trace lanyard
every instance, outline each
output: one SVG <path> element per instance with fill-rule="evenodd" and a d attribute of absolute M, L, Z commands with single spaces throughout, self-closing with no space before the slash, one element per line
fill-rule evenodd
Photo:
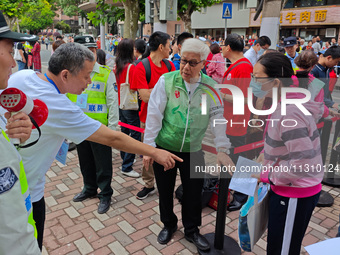
<path fill-rule="evenodd" d="M 47 79 L 56 89 L 59 94 L 60 94 L 60 92 L 54 81 L 49 78 L 46 73 L 44 74 Z"/>

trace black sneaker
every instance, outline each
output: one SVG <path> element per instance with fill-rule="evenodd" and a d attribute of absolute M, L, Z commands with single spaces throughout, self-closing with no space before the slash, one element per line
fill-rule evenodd
<path fill-rule="evenodd" d="M 149 195 L 154 194 L 156 191 L 154 187 L 150 188 L 143 187 L 143 189 L 139 192 L 137 193 L 136 198 L 141 200 L 144 199 Z"/>

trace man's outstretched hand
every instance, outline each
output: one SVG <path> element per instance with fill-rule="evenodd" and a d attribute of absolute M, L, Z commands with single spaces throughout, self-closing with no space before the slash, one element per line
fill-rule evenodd
<path fill-rule="evenodd" d="M 165 171 L 171 169 L 175 167 L 175 161 L 183 162 L 183 160 L 177 156 L 165 150 L 159 149 L 157 149 L 157 152 L 156 152 L 154 157 L 144 156 L 143 159 L 143 163 L 146 169 L 147 170 L 148 170 L 154 160 L 161 165 L 163 165 Z"/>

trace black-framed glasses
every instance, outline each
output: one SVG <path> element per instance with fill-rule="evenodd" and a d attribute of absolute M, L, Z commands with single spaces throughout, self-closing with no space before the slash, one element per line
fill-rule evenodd
<path fill-rule="evenodd" d="M 189 64 L 191 67 L 195 67 L 200 63 L 204 61 L 204 60 L 199 61 L 199 62 L 191 60 L 190 61 L 183 59 L 182 60 L 181 58 L 180 63 L 184 65 L 184 66 L 189 63 Z"/>
<path fill-rule="evenodd" d="M 254 82 L 258 83 L 258 82 L 262 84 L 262 85 L 267 83 L 273 80 L 275 78 L 265 77 L 257 77 L 253 74 L 251 72 L 251 77 Z M 261 82 L 261 80 L 269 80 L 265 82 Z"/>

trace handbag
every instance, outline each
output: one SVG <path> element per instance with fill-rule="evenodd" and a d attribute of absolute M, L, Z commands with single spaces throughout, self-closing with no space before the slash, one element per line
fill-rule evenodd
<path fill-rule="evenodd" d="M 211 197 L 208 204 L 209 207 L 217 211 L 218 206 L 218 202 L 219 186 L 219 182 L 218 182 L 215 187 L 215 188 L 212 193 Z M 230 191 L 228 188 L 227 201 L 227 208 L 230 204 Z"/>
<path fill-rule="evenodd" d="M 138 102 L 138 96 L 137 91 L 131 92 L 130 88 L 129 79 L 129 71 L 132 64 L 129 64 L 127 71 L 126 77 L 126 81 L 120 85 L 120 109 L 125 110 L 137 110 L 139 109 Z"/>
<path fill-rule="evenodd" d="M 22 56 L 21 56 L 19 51 L 18 48 L 18 43 L 15 45 L 14 54 L 13 58 L 18 61 L 22 61 Z"/>
<path fill-rule="evenodd" d="M 257 185 L 254 197 L 249 197 L 247 201 L 240 210 L 238 230 L 239 240 L 241 248 L 245 251 L 250 252 L 252 251 L 255 245 L 261 237 L 267 228 L 268 223 L 268 219 L 269 193 L 270 185 L 266 184 L 262 184 L 262 186 Z"/>

